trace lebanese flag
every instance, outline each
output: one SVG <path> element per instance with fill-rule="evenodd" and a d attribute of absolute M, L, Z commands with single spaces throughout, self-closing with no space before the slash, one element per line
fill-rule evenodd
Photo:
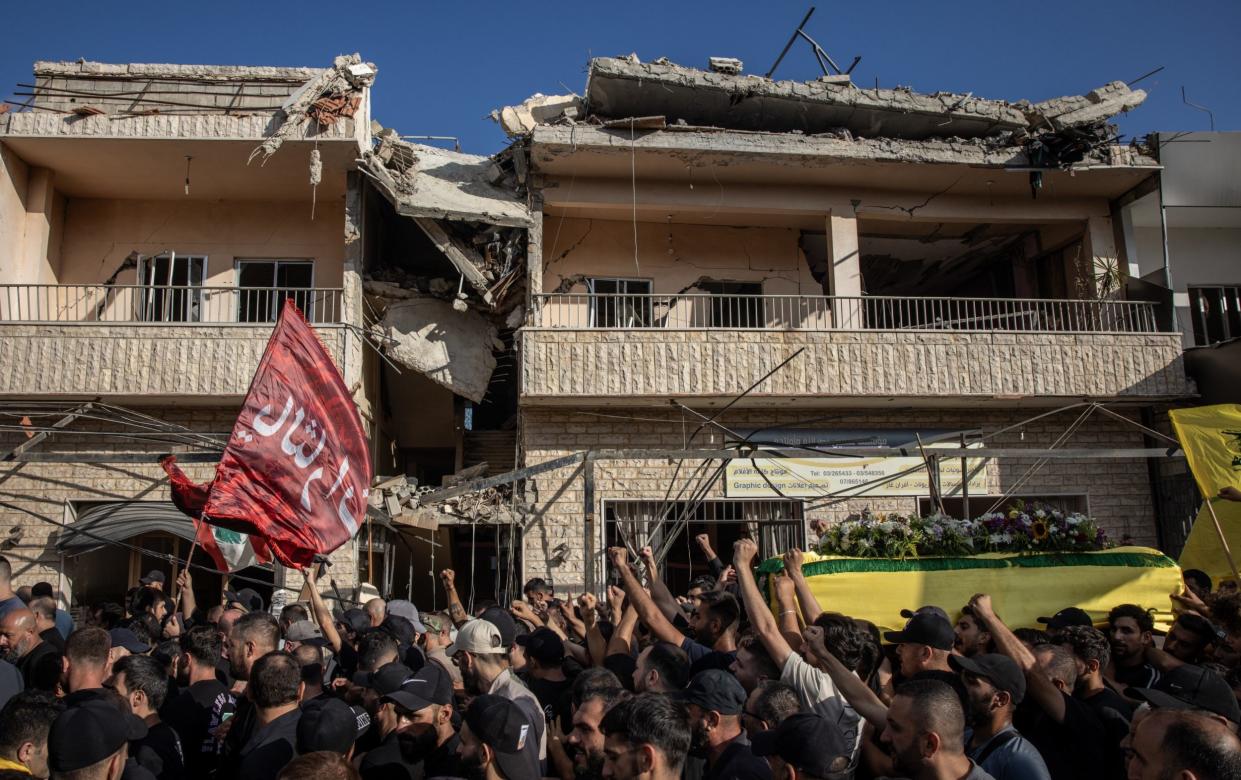
<path fill-rule="evenodd" d="M 217 570 L 223 573 L 229 573 L 270 561 L 259 558 L 247 535 L 205 522 L 198 523 L 196 542 L 211 557 Z"/>
<path fill-rule="evenodd" d="M 247 535 L 259 556 L 268 551 L 285 566 L 301 568 L 340 547 L 355 535 L 364 518 L 373 473 L 368 444 L 357 409 L 331 357 L 292 300 L 287 300 L 260 362 L 212 483 L 199 486 L 188 479 L 169 457 L 160 462 L 171 478 L 173 502 L 187 514 L 200 516 L 204 522 Z"/>

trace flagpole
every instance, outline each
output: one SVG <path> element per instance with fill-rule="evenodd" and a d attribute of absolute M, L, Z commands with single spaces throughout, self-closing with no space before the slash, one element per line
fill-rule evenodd
<path fill-rule="evenodd" d="M 1211 499 L 1209 498 L 1204 502 L 1210 513 L 1217 534 L 1233 575 L 1235 581 L 1241 584 L 1241 574 L 1238 573 L 1238 568 L 1232 554 L 1226 538 L 1219 520 L 1213 507 Z"/>

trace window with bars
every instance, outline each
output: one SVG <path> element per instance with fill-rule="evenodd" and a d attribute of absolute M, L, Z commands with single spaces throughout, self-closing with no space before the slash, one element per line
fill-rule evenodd
<path fill-rule="evenodd" d="M 238 260 L 237 266 L 238 305 L 237 322 L 275 322 L 286 298 L 291 298 L 310 322 L 315 322 L 311 289 L 313 285 L 313 262 L 304 260 Z"/>
<path fill-rule="evenodd" d="M 709 301 L 708 321 L 704 323 L 706 327 L 740 329 L 759 328 L 764 327 L 762 288 L 762 283 L 753 282 L 706 281 L 698 285 L 702 290 L 712 296 Z"/>
<path fill-rule="evenodd" d="M 138 258 L 138 282 L 141 288 L 136 301 L 139 321 L 150 322 L 199 322 L 203 317 L 203 288 L 207 257 L 170 254 Z"/>
<path fill-rule="evenodd" d="M 1188 288 L 1191 306 L 1191 316 L 1195 345 L 1202 346 L 1241 336 L 1241 286 L 1202 286 Z"/>
<path fill-rule="evenodd" d="M 591 294 L 590 313 L 590 327 L 601 328 L 623 328 L 650 327 L 652 323 L 652 286 L 649 280 L 615 278 L 593 278 L 586 280 Z"/>
<path fill-rule="evenodd" d="M 700 502 L 666 502 L 655 500 L 607 500 L 603 508 L 608 546 L 629 546 L 636 551 L 647 544 L 657 551 L 665 549 L 664 577 L 673 593 L 684 593 L 693 578 L 710 572 L 693 539 L 700 534 L 706 534 L 718 555 L 726 562 L 731 560 L 733 543 L 739 538 L 748 537 L 757 540 L 760 557 L 765 558 L 781 554 L 794 546 L 804 548 L 806 541 L 802 501 L 774 500 L 711 500 Z"/>

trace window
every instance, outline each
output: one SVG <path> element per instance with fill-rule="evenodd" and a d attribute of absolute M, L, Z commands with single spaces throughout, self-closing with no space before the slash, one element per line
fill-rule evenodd
<path fill-rule="evenodd" d="M 746 328 L 759 328 L 764 326 L 762 290 L 762 284 L 758 282 L 707 281 L 700 284 L 700 288 L 712 296 L 704 313 L 708 315 L 706 327 L 739 329 Z"/>
<path fill-rule="evenodd" d="M 314 322 L 313 302 L 311 290 L 313 286 L 313 262 L 301 260 L 240 260 L 237 264 L 238 307 L 237 322 L 275 322 L 286 299 L 291 297 L 309 321 Z"/>
<path fill-rule="evenodd" d="M 590 328 L 629 328 L 652 327 L 652 312 L 651 284 L 649 280 L 595 278 L 587 280 L 591 295 Z"/>
<path fill-rule="evenodd" d="M 1233 286 L 1212 286 L 1210 287 L 1190 287 L 1189 292 L 1195 344 L 1199 346 L 1210 344 L 1241 336 L 1241 287 Z"/>
<path fill-rule="evenodd" d="M 140 286 L 137 297 L 138 317 L 140 321 L 157 322 L 203 322 L 203 293 L 201 289 L 205 276 L 206 258 L 201 256 L 180 256 L 175 253 L 165 255 L 139 258 L 138 271 L 138 282 Z"/>

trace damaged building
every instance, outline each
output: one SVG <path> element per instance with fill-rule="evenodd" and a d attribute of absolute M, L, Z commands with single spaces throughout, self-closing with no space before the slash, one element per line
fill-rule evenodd
<path fill-rule="evenodd" d="M 803 83 L 752 76 L 726 57 L 704 70 L 628 57 L 592 59 L 584 95 L 536 96 L 492 114 L 512 143 L 492 158 L 420 144 L 373 119 L 370 90 L 378 69 L 355 54 L 322 69 L 38 62 L 23 104 L 0 116 L 0 447 L 9 462 L 0 527 L 21 582 L 50 579 L 77 604 L 91 603 L 188 548 L 194 529 L 172 508 L 156 456 L 172 450 L 194 479 L 209 479 L 283 298 L 297 300 L 336 359 L 371 437 L 376 478 L 367 528 L 333 556 L 332 576 L 342 591 L 364 584 L 436 608 L 436 570 L 451 567 L 478 598 L 511 598 L 534 575 L 568 591 L 600 587 L 606 545 L 644 541 L 657 545 L 679 587 L 695 570 L 687 539 L 706 532 L 719 550 L 745 532 L 761 539 L 764 555 L 812 541 L 815 526 L 863 509 L 979 515 L 997 502 L 1037 500 L 1093 514 L 1114 536 L 1152 545 L 1162 539 L 1140 431 L 1131 424 L 1192 393 L 1170 311 L 1132 281 L 1120 212 L 1151 189 L 1159 164 L 1145 147 L 1119 144 L 1108 120 L 1141 104 L 1144 94 L 1117 81 L 1084 94 L 1033 103 L 863 87 L 840 75 Z M 986 449 L 1102 447 L 1125 456 L 1056 459 L 986 456 Z M 923 446 L 977 449 L 977 457 L 943 459 L 940 478 L 903 474 Z M 279 568 L 242 573 L 288 598 L 301 579 Z M 857 446 L 906 448 L 899 456 L 855 462 L 832 451 Z M 803 448 L 797 463 L 762 458 L 762 448 Z"/>

